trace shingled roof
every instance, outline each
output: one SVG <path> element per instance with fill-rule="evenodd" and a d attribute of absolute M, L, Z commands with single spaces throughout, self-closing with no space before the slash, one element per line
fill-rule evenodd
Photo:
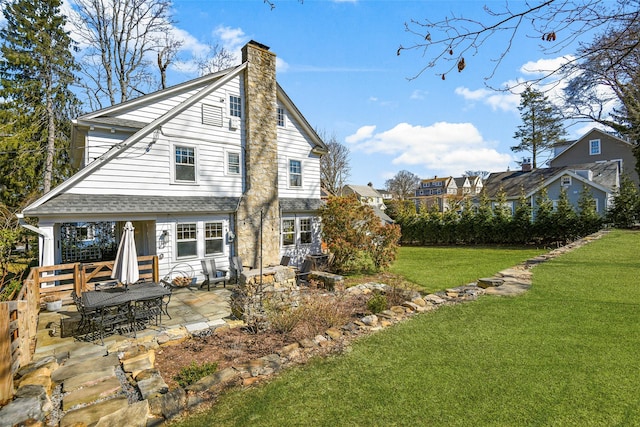
<path fill-rule="evenodd" d="M 214 212 L 235 212 L 239 201 L 239 197 L 163 196 L 114 195 L 78 194 L 63 193 L 32 209 L 25 210 L 25 215 L 35 216 L 65 214 L 128 214 L 155 213 Z"/>
<path fill-rule="evenodd" d="M 565 172 L 577 173 L 577 171 L 590 170 L 592 173 L 592 181 L 596 184 L 607 188 L 613 190 L 617 183 L 618 167 L 617 162 L 611 161 L 612 162 L 590 163 L 567 166 L 535 169 L 528 171 L 510 171 L 491 173 L 484 183 L 484 190 L 489 198 L 495 198 L 497 194 L 501 189 L 505 192 L 508 199 L 518 198 L 523 190 L 525 194 L 530 194 L 543 184 L 548 183 Z"/>

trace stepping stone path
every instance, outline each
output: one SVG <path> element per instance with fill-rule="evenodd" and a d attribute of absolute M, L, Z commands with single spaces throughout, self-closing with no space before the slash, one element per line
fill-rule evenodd
<path fill-rule="evenodd" d="M 104 346 L 70 340 L 60 340 L 57 346 L 42 333 L 43 346 L 38 347 L 34 362 L 20 369 L 15 379 L 17 389 L 15 399 L 0 409 L 0 427 L 11 427 L 15 425 L 58 425 L 62 427 L 96 426 L 101 427 L 158 425 L 191 407 L 197 406 L 229 385 L 238 384 L 248 386 L 265 379 L 317 350 L 330 345 L 349 342 L 353 337 L 381 330 L 416 314 L 435 310 L 440 306 L 476 300 L 481 295 L 515 296 L 530 289 L 532 267 L 583 245 L 602 236 L 601 232 L 527 261 L 523 264 L 502 271 L 490 278 L 480 278 L 478 282 L 423 296 L 416 292 L 408 295 L 404 303 L 377 314 L 369 315 L 338 328 L 330 328 L 324 334 L 286 346 L 276 353 L 216 372 L 187 387 L 170 390 L 158 371 L 154 368 L 155 351 L 159 346 L 181 342 L 196 333 L 201 333 L 205 325 L 199 324 L 190 327 L 176 326 L 160 333 L 128 339 L 118 336 L 106 338 Z M 377 283 L 368 283 L 345 289 L 348 294 L 365 294 L 390 292 L 392 287 Z M 218 320 L 209 325 L 211 332 L 217 327 L 229 327 L 228 322 Z"/>

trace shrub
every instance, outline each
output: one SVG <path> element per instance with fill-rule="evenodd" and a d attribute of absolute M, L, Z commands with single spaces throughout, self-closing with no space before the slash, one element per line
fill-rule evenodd
<path fill-rule="evenodd" d="M 270 329 L 276 333 L 287 334 L 293 331 L 300 321 L 303 315 L 303 310 L 298 307 L 294 307 L 286 306 L 288 307 L 274 308 L 270 308 L 266 309 L 266 316 Z"/>
<path fill-rule="evenodd" d="M 217 369 L 217 363 L 210 363 L 206 362 L 201 365 L 197 365 L 194 361 L 189 366 L 183 367 L 180 371 L 174 378 L 174 379 L 180 386 L 184 388 L 215 372 Z"/>
<path fill-rule="evenodd" d="M 367 302 L 367 308 L 374 314 L 382 312 L 388 308 L 388 301 L 386 296 L 380 293 L 375 293 Z"/>
<path fill-rule="evenodd" d="M 332 268 L 339 273 L 347 273 L 376 272 L 386 268 L 395 260 L 400 234 L 399 225 L 383 225 L 370 206 L 362 205 L 354 195 L 349 197 L 330 197 L 321 209 L 323 240 L 333 255 Z"/>

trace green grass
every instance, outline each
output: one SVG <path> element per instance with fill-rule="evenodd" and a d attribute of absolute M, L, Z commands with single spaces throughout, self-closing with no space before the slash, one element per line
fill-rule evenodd
<path fill-rule="evenodd" d="M 220 426 L 387 426 L 392 425 L 479 426 L 549 425 L 576 426 L 640 425 L 640 370 L 638 360 L 640 353 L 640 285 L 637 280 L 640 269 L 640 232 L 615 232 L 584 247 L 535 268 L 532 290 L 519 297 L 483 297 L 473 303 L 444 307 L 358 341 L 348 354 L 314 362 L 306 366 L 288 370 L 266 385 L 224 395 L 210 411 L 181 424 L 185 426 L 215 425 Z M 478 252 L 476 262 L 483 263 L 482 252 Z"/>
<path fill-rule="evenodd" d="M 545 250 L 533 248 L 507 247 L 400 247 L 398 258 L 390 270 L 393 273 L 402 275 L 408 280 L 416 284 L 426 292 L 435 292 L 448 288 L 467 284 L 483 277 L 492 276 L 497 272 L 506 268 L 511 267 L 545 252 Z"/>

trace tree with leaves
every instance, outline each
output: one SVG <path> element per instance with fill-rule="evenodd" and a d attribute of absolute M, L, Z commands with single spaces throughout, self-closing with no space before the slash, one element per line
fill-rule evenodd
<path fill-rule="evenodd" d="M 328 153 L 322 156 L 320 160 L 321 185 L 333 195 L 341 195 L 342 189 L 349 178 L 351 169 L 350 164 L 350 151 L 346 146 L 338 142 L 334 134 L 328 137 L 325 131 L 319 130 L 317 132 L 328 148 Z"/>
<path fill-rule="evenodd" d="M 614 196 L 613 205 L 607 210 L 607 221 L 617 228 L 630 228 L 636 225 L 640 220 L 640 195 L 634 183 L 627 175 L 622 175 L 620 183 L 620 187 Z"/>
<path fill-rule="evenodd" d="M 545 94 L 531 87 L 528 87 L 521 95 L 521 100 L 518 108 L 523 122 L 515 133 L 514 138 L 521 141 L 518 145 L 510 147 L 515 152 L 521 152 L 523 151 L 532 153 L 532 164 L 533 168 L 537 168 L 539 156 L 551 150 L 557 144 L 562 143 L 565 132 L 560 111 L 549 100 Z"/>
<path fill-rule="evenodd" d="M 419 187 L 421 180 L 418 176 L 406 170 L 401 170 L 392 178 L 385 181 L 385 189 L 390 192 L 397 198 L 401 200 L 405 200 L 415 195 L 415 190 Z"/>
<path fill-rule="evenodd" d="M 75 0 L 72 5 L 74 14 L 71 20 L 76 29 L 75 34 L 80 45 L 85 47 L 81 53 L 80 61 L 82 78 L 81 82 L 87 96 L 87 102 L 90 109 L 94 110 L 126 101 L 156 89 L 157 85 L 153 75 L 152 61 L 166 45 L 165 38 L 172 22 L 170 0 Z M 166 54 L 161 54 L 164 62 L 167 58 Z"/>
<path fill-rule="evenodd" d="M 70 88 L 74 80 L 73 73 L 77 67 L 72 54 L 74 44 L 65 30 L 66 18 L 60 11 L 61 0 L 46 0 L 35 2 L 23 0 L 16 0 L 6 3 L 3 12 L 7 23 L 0 31 L 2 57 L 0 61 L 0 97 L 4 101 L 0 106 L 0 157 L 0 189 L 2 199 L 9 209 L 17 208 L 29 199 L 47 192 L 70 173 L 68 159 L 70 117 L 76 113 L 77 101 Z"/>

